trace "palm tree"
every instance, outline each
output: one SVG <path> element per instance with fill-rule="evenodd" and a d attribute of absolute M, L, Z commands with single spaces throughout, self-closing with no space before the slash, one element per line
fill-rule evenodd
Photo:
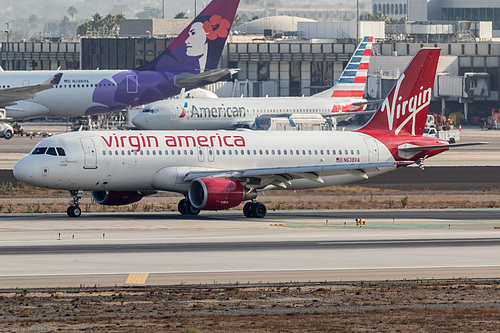
<path fill-rule="evenodd" d="M 73 21 L 74 20 L 74 16 L 77 14 L 77 9 L 75 7 L 71 6 L 67 11 L 70 16 L 71 16 L 71 20 Z"/>

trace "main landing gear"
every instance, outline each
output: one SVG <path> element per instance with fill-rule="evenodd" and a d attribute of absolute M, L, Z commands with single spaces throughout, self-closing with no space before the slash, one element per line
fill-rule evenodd
<path fill-rule="evenodd" d="M 197 215 L 200 213 L 200 209 L 195 208 L 190 202 L 190 201 L 186 199 L 182 199 L 178 204 L 178 211 L 183 215 Z"/>
<path fill-rule="evenodd" d="M 244 205 L 243 210 L 243 212 L 246 217 L 251 218 L 253 217 L 258 218 L 264 218 L 267 212 L 266 206 L 262 203 L 258 202 L 248 202 Z"/>
<path fill-rule="evenodd" d="M 72 205 L 68 207 L 67 211 L 67 215 L 70 217 L 80 217 L 81 215 L 81 210 L 79 207 L 79 201 L 81 198 L 83 192 L 81 191 L 70 191 L 71 196 L 73 197 L 72 204 Z"/>

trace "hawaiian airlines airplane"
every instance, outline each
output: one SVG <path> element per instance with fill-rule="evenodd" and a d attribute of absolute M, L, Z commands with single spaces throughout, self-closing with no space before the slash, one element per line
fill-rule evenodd
<path fill-rule="evenodd" d="M 373 37 L 364 37 L 337 82 L 333 87 L 311 97 L 224 98 L 212 99 L 182 99 L 159 101 L 146 106 L 132 119 L 132 123 L 140 129 L 158 130 L 181 129 L 195 129 L 202 130 L 221 129 L 250 128 L 257 116 L 264 115 L 308 114 L 320 114 L 327 117 L 335 116 L 338 121 L 345 120 L 365 109 L 367 102 L 363 97 L 367 76 L 372 47 Z"/>
<path fill-rule="evenodd" d="M 422 136 L 424 129 L 439 57 L 440 49 L 421 49 L 415 56 L 370 121 L 361 128 L 352 132 L 316 131 L 310 132 L 260 132 L 242 129 L 235 131 L 94 131 L 65 133 L 42 140 L 31 153 L 18 161 L 13 170 L 16 178 L 22 182 L 41 187 L 69 190 L 74 200 L 67 212 L 70 217 L 80 216 L 79 200 L 83 191 L 91 191 L 96 202 L 105 205 L 123 205 L 139 201 L 142 197 L 160 191 L 171 191 L 186 195 L 178 204 L 180 214 L 196 215 L 202 210 L 221 210 L 235 207 L 248 200 L 243 208 L 244 216 L 263 218 L 267 211 L 265 205 L 256 201 L 257 193 L 262 190 L 279 189 L 309 189 L 347 183 L 381 174 L 413 163 L 422 164 L 423 160 L 454 147 L 481 143 L 451 144 L 444 140 Z"/>
<path fill-rule="evenodd" d="M 81 116 L 120 110 L 146 104 L 179 94 L 183 87 L 187 90 L 228 78 L 235 70 L 216 69 L 240 0 L 213 0 L 158 57 L 149 63 L 132 70 L 75 70 L 53 71 L 0 71 L 0 108 L 6 108 L 7 116 L 15 119 L 44 116 Z M 39 91 L 27 98 L 25 93 L 15 93 L 12 89 L 44 82 L 58 73 L 63 73 L 60 82 L 53 85 L 53 89 Z"/>

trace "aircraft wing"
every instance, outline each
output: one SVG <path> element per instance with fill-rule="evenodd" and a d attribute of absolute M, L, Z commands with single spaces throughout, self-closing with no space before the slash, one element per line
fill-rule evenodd
<path fill-rule="evenodd" d="M 414 162 L 401 162 L 393 161 L 391 162 L 365 163 L 341 164 L 288 167 L 281 167 L 261 168 L 238 170 L 222 170 L 196 171 L 190 172 L 185 176 L 184 181 L 191 181 L 195 179 L 204 177 L 219 178 L 236 179 L 244 182 L 250 187 L 259 188 L 263 188 L 269 185 L 285 188 L 289 185 L 291 180 L 296 179 L 306 179 L 320 183 L 324 182 L 321 177 L 342 174 L 350 174 L 358 176 L 361 179 L 368 177 L 366 172 L 375 171 L 383 167 L 392 167 L 402 165 L 412 164 Z"/>
<path fill-rule="evenodd" d="M 189 88 L 195 86 L 201 86 L 213 83 L 219 81 L 226 76 L 230 77 L 239 71 L 239 69 L 214 69 L 197 74 L 183 73 L 179 74 L 174 77 L 174 83 L 177 87 L 182 88 Z"/>
<path fill-rule="evenodd" d="M 53 85 L 58 85 L 63 74 L 62 73 L 58 73 L 53 76 L 41 84 L 10 88 L 0 89 L 0 106 L 4 106 L 13 105 L 17 101 L 28 99 L 32 97 L 37 93 L 45 90 L 53 88 Z"/>

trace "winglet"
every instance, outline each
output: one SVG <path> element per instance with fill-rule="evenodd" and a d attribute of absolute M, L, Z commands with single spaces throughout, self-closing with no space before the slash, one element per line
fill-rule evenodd
<path fill-rule="evenodd" d="M 48 83 L 50 83 L 52 85 L 58 85 L 62 77 L 63 73 L 58 73 L 56 74 L 52 77 Z"/>

